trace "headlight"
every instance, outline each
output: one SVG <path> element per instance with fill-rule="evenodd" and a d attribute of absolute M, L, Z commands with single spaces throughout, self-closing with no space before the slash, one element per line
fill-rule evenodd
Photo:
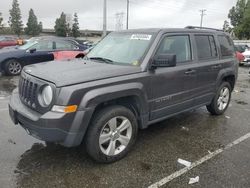
<path fill-rule="evenodd" d="M 53 97 L 53 91 L 51 87 L 52 86 L 47 85 L 44 87 L 43 88 L 38 96 L 38 100 L 41 106 L 46 107 L 47 107 L 51 104 Z"/>

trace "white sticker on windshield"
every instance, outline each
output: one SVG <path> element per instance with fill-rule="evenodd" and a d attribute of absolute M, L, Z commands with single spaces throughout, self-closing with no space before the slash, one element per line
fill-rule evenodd
<path fill-rule="evenodd" d="M 133 34 L 130 39 L 133 40 L 150 40 L 152 36 L 153 35 L 143 34 Z"/>

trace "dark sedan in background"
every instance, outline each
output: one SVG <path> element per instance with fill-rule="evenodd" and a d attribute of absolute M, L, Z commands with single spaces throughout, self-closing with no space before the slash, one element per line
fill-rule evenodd
<path fill-rule="evenodd" d="M 9 48 L 0 50 L 0 72 L 4 72 L 7 75 L 19 75 L 24 65 L 26 65 L 44 62 L 51 61 L 56 59 L 60 59 L 60 57 L 65 57 L 72 58 L 84 57 L 84 50 L 86 50 L 86 47 L 82 45 L 79 45 L 71 40 L 60 38 L 54 38 L 34 38 L 28 41 L 25 45 L 17 47 Z"/>

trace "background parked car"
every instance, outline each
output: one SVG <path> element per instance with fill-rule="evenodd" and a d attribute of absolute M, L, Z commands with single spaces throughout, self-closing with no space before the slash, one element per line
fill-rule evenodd
<path fill-rule="evenodd" d="M 236 57 L 238 61 L 240 66 L 242 66 L 244 63 L 243 62 L 245 58 L 243 54 L 238 51 L 236 51 Z"/>
<path fill-rule="evenodd" d="M 83 58 L 86 54 L 85 50 L 84 52 L 83 50 L 80 54 L 79 51 L 55 51 L 57 52 L 52 52 L 54 56 L 54 60 L 61 60 L 68 59 L 79 58 Z"/>
<path fill-rule="evenodd" d="M 18 38 L 10 36 L 0 36 L 0 49 L 5 47 L 14 46 L 18 45 Z"/>
<path fill-rule="evenodd" d="M 0 72 L 4 72 L 8 75 L 16 75 L 20 74 L 21 70 L 22 70 L 23 66 L 42 62 L 51 61 L 55 59 L 64 59 L 64 57 L 71 58 L 83 57 L 84 55 L 83 50 L 85 49 L 78 45 L 67 40 L 60 39 L 56 38 L 47 38 L 34 39 L 30 40 L 24 45 L 16 48 L 4 49 L 0 50 Z"/>
<path fill-rule="evenodd" d="M 90 44 L 89 46 L 90 41 L 77 39 L 75 38 L 69 37 L 65 37 L 67 38 L 63 38 L 63 39 L 73 43 L 74 44 L 78 45 L 81 49 L 85 50 L 91 47 Z"/>
<path fill-rule="evenodd" d="M 242 65 L 250 64 L 250 51 L 248 50 L 246 50 L 246 51 L 242 53 L 244 57 L 244 60 L 242 61 Z"/>
<path fill-rule="evenodd" d="M 246 45 L 235 45 L 236 52 L 237 51 L 241 53 L 245 52 L 246 49 L 248 49 L 248 46 Z"/>

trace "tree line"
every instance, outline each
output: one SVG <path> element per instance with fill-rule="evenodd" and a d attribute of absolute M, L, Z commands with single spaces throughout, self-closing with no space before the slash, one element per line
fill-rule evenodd
<path fill-rule="evenodd" d="M 18 0 L 13 0 L 12 4 L 12 8 L 9 11 L 10 16 L 8 22 L 9 24 L 11 32 L 19 36 L 24 33 L 27 35 L 33 36 L 37 36 L 41 33 L 43 29 L 43 25 L 41 21 L 39 22 L 36 15 L 35 14 L 33 9 L 29 9 L 29 15 L 27 23 L 25 28 L 24 28 L 22 20 L 21 11 L 19 5 Z M 68 36 L 79 37 L 80 35 L 78 17 L 77 13 L 74 14 L 73 22 L 72 26 L 67 22 L 66 15 L 63 11 L 58 19 L 56 19 L 54 28 L 57 36 L 61 36 L 64 37 Z M 0 30 L 4 29 L 2 13 L 0 11 Z M 6 32 L 10 32 L 10 31 L 6 31 Z"/>
<path fill-rule="evenodd" d="M 250 1 L 248 0 L 238 0 L 235 6 L 234 6 L 229 10 L 228 17 L 230 21 L 230 23 L 226 20 L 224 21 L 223 30 L 230 33 L 234 34 L 236 38 L 241 39 L 250 39 Z"/>

